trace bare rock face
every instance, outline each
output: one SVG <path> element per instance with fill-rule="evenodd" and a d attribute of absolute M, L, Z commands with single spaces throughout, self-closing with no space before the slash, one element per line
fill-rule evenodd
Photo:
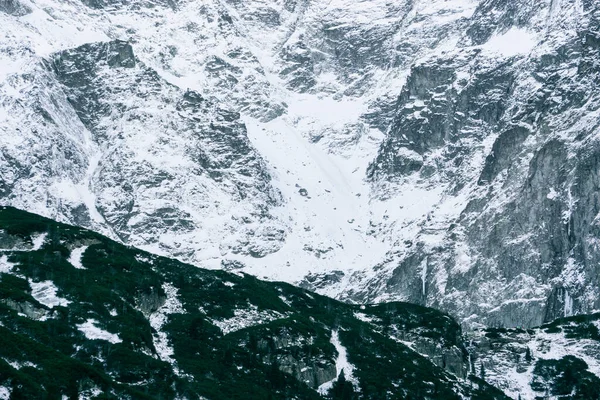
<path fill-rule="evenodd" d="M 598 307 L 596 248 L 589 244 L 596 241 L 597 187 L 595 183 L 597 122 L 586 123 L 600 106 L 597 96 L 589 92 L 589 84 L 598 77 L 597 47 L 589 28 L 597 25 L 598 7 L 588 2 L 583 6 L 589 19 L 583 26 L 568 25 L 579 11 L 566 4 L 560 9 L 486 1 L 474 13 L 464 40 L 480 46 L 459 48 L 450 55 L 432 57 L 412 68 L 399 100 L 395 119 L 377 157 L 369 169 L 369 175 L 387 197 L 410 184 L 433 191 L 433 184 L 444 187 L 442 201 L 434 206 L 415 239 L 389 265 L 394 274 L 404 278 L 379 281 L 383 292 L 401 290 L 413 301 L 421 301 L 462 315 L 466 322 L 505 327 L 532 327 L 559 317 L 588 312 Z M 526 56 L 509 48 L 497 50 L 491 58 L 488 52 L 501 37 L 507 38 L 514 32 L 537 31 L 547 13 L 562 23 L 559 33 L 551 29 L 544 42 L 532 43 Z M 421 294 L 418 281 L 406 286 L 420 271 L 423 275 Z"/>
<path fill-rule="evenodd" d="M 26 15 L 33 11 L 27 6 L 23 4 L 17 0 L 2 0 L 0 3 L 0 11 L 12 16 L 18 17 Z"/>
<path fill-rule="evenodd" d="M 222 200 L 246 213 L 244 219 L 262 221 L 273 220 L 267 209 L 279 203 L 278 193 L 270 184 L 270 178 L 263 161 L 250 144 L 239 113 L 222 108 L 193 91 L 182 91 L 161 79 L 158 74 L 137 60 L 130 43 L 118 41 L 88 44 L 54 54 L 50 60 L 40 63 L 35 74 L 27 78 L 38 84 L 32 88 L 31 97 L 39 100 L 42 113 L 41 126 L 28 132 L 30 143 L 40 142 L 39 152 L 35 154 L 41 174 L 34 172 L 32 178 L 48 182 L 45 188 L 37 186 L 29 188 L 38 197 L 23 199 L 33 207 L 45 196 L 46 206 L 53 203 L 58 217 L 103 231 L 132 244 L 154 246 L 158 252 L 171 248 L 181 256 L 192 257 L 197 249 L 164 239 L 170 235 L 190 235 L 201 226 L 200 214 L 232 213 L 232 209 L 222 204 Z M 236 253 L 262 256 L 276 250 L 284 235 L 276 223 L 261 224 L 261 230 L 272 231 L 266 243 L 257 244 L 255 229 L 240 229 L 230 246 Z M 23 175 L 23 168 L 15 158 L 17 149 L 6 146 L 5 151 L 9 177 Z M 4 182 L 7 199 L 20 197 L 25 190 L 14 190 L 15 182 Z M 73 137 L 60 131 L 62 124 L 72 124 Z M 64 174 L 58 167 L 62 159 L 70 172 Z M 51 142 L 55 147 L 43 149 L 41 142 Z M 229 229 L 225 220 L 217 229 Z M 140 241 L 133 238 L 140 234 L 145 238 Z M 12 103 L 15 108 L 23 107 L 18 103 Z"/>

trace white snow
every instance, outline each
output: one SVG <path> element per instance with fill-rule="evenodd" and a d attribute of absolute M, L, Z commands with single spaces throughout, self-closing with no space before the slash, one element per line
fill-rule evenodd
<path fill-rule="evenodd" d="M 375 156 L 384 134 L 362 122 L 361 115 L 372 111 L 372 103 L 384 97 L 393 102 L 402 89 L 412 61 L 456 43 L 454 25 L 473 14 L 477 2 L 468 0 L 438 0 L 415 4 L 410 11 L 384 0 L 304 2 L 291 12 L 280 2 L 241 2 L 203 1 L 200 10 L 195 2 L 180 3 L 177 10 L 159 7 L 160 12 L 143 12 L 134 8 L 91 11 L 77 3 L 60 3 L 42 0 L 31 5 L 33 13 L 21 18 L 4 18 L 0 21 L 12 35 L 5 40 L 16 48 L 31 49 L 30 60 L 18 56 L 2 58 L 0 77 L 8 79 L 42 56 L 88 42 L 99 42 L 117 38 L 133 42 L 136 56 L 169 82 L 183 89 L 191 88 L 242 114 L 250 139 L 268 165 L 275 186 L 283 195 L 283 204 L 272 211 L 272 226 L 266 229 L 257 221 L 244 225 L 232 221 L 232 216 L 240 220 L 263 209 L 259 199 L 236 200 L 220 185 L 205 179 L 184 179 L 157 189 L 143 186 L 134 189 L 137 217 L 129 221 L 131 226 L 145 223 L 146 216 L 158 208 L 174 207 L 191 215 L 197 229 L 190 233 L 170 231 L 132 234 L 132 244 L 162 255 L 186 255 L 186 260 L 203 267 L 220 268 L 223 258 L 243 261 L 247 271 L 260 277 L 296 282 L 308 274 L 342 269 L 348 276 L 381 263 L 394 242 L 394 231 L 377 238 L 373 226 L 396 224 L 395 218 L 409 217 L 408 237 L 417 231 L 414 226 L 423 215 L 420 200 L 439 199 L 438 190 L 407 194 L 400 203 L 405 210 L 383 222 L 385 210 L 396 208 L 396 198 L 383 201 L 373 200 L 371 187 L 365 180 L 365 170 Z M 98 171 L 111 169 L 110 151 L 94 143 L 88 130 L 77 120 L 57 109 L 48 111 L 65 129 L 65 140 L 49 132 L 53 145 L 75 144 L 70 150 L 84 160 L 67 174 L 57 173 L 50 181 L 29 182 L 33 196 L 23 195 L 19 206 L 48 215 L 83 204 L 91 215 L 91 228 L 110 235 L 111 231 L 95 206 L 109 207 L 121 200 L 117 189 L 107 188 L 101 193 L 101 182 L 96 182 Z M 169 134 L 161 145 L 154 132 L 164 131 L 164 126 L 143 124 L 140 129 L 111 117 L 102 122 L 105 129 L 124 137 L 120 147 L 131 147 L 132 159 L 188 177 L 192 167 L 181 155 L 188 150 L 189 140 Z M 323 30 L 337 34 L 352 30 L 346 39 L 352 44 L 375 29 L 386 39 L 390 59 L 375 67 L 351 74 L 338 66 L 318 33 Z M 297 41 L 304 35 L 317 64 L 313 70 L 317 85 L 314 93 L 298 93 L 290 89 L 280 73 L 285 66 L 279 55 L 285 47 Z M 220 76 L 212 77 L 207 72 L 207 61 L 217 57 L 240 69 L 239 85 L 226 88 Z M 231 249 L 250 239 L 276 252 L 261 259 L 243 256 Z M 4 135 L 16 155 L 27 153 L 19 147 L 31 143 L 47 147 L 37 136 L 26 140 L 20 135 Z M 165 118 L 163 103 L 143 105 L 132 97 L 126 106 Z M 395 47 L 408 41 L 415 51 L 410 51 L 402 68 L 390 69 L 395 60 Z M 247 17 L 261 14 L 262 10 L 273 10 L 280 15 L 281 23 L 274 26 Z M 286 106 L 284 115 L 266 123 L 264 102 Z M 19 101 L 31 94 L 23 87 L 6 83 L 5 88 Z M 285 243 L 260 239 L 279 229 L 284 231 Z M 12 129 L 22 125 L 17 112 L 1 125 Z M 351 283 L 345 278 L 338 288 L 324 289 L 325 294 L 338 295 Z M 231 28 L 218 22 L 220 13 L 226 12 L 235 20 Z M 126 171 L 133 164 L 121 157 L 118 170 Z M 448 32 L 442 40 L 435 35 L 438 27 Z M 42 88 L 46 94 L 58 90 L 51 86 Z M 308 196 L 298 195 L 299 187 L 308 190 Z M 43 104 L 52 105 L 55 98 L 44 99 Z M 241 50 L 242 57 L 230 55 Z"/>
<path fill-rule="evenodd" d="M 31 294 L 33 298 L 42 304 L 50 308 L 57 306 L 66 306 L 72 302 L 68 300 L 57 296 L 58 289 L 51 280 L 44 281 L 38 282 L 29 281 L 29 284 L 32 290 Z"/>
<path fill-rule="evenodd" d="M 83 390 L 79 393 L 78 400 L 91 400 L 104 393 L 102 389 L 96 386 L 93 387 L 88 389 Z"/>
<path fill-rule="evenodd" d="M 0 400 L 9 400 L 10 397 L 12 392 L 12 389 L 5 386 L 0 386 Z"/>
<path fill-rule="evenodd" d="M 507 57 L 527 54 L 531 52 L 537 43 L 536 37 L 534 33 L 525 29 L 513 27 L 503 34 L 494 36 L 487 41 L 482 47 L 486 50 L 491 52 L 498 53 L 503 56 Z"/>
<path fill-rule="evenodd" d="M 0 256 L 0 273 L 11 273 L 13 268 L 16 264 L 13 263 L 8 261 L 8 257 L 7 255 L 4 255 Z"/>
<path fill-rule="evenodd" d="M 71 217 L 67 211 L 84 204 L 92 220 L 87 227 L 110 235 L 110 228 L 96 207 L 102 205 L 105 215 L 119 216 L 124 204 L 134 204 L 129 243 L 159 254 L 177 257 L 203 267 L 220 268 L 223 260 L 242 261 L 246 272 L 270 279 L 297 282 L 310 273 L 345 272 L 341 282 L 320 292 L 339 297 L 348 289 L 362 289 L 375 280 L 383 279 L 421 244 L 423 254 L 435 254 L 435 248 L 448 242 L 446 234 L 478 189 L 474 183 L 496 137 L 482 131 L 483 142 L 458 143 L 459 148 L 478 149 L 456 172 L 466 184 L 458 195 L 449 195 L 454 189 L 442 175 L 444 155 L 441 150 L 422 155 L 402 147 L 397 152 L 406 158 L 436 166 L 436 175 L 428 179 L 414 174 L 396 182 L 365 182 L 367 165 L 374 160 L 385 134 L 365 123 L 364 113 L 379 113 L 377 102 L 394 104 L 414 64 L 444 56 L 448 51 L 467 60 L 458 43 L 479 2 L 474 0 L 435 0 L 409 3 L 383 0 L 300 1 L 292 12 L 280 1 L 223 1 L 181 2 L 176 10 L 158 5 L 152 9 L 133 7 L 92 10 L 79 2 L 31 1 L 32 14 L 17 18 L 0 14 L 0 24 L 8 34 L 1 42 L 9 50 L 0 54 L 0 98 L 7 98 L 0 111 L 0 147 L 22 164 L 33 167 L 30 178 L 20 178 L 8 169 L 0 171 L 17 184 L 15 205 L 64 220 Z M 238 171 L 224 169 L 222 184 L 193 173 L 198 164 L 184 157 L 191 147 L 199 147 L 214 156 L 217 152 L 183 135 L 164 99 L 182 95 L 171 88 L 144 100 L 128 95 L 122 107 L 129 110 L 125 117 L 110 115 L 99 122 L 110 138 L 100 147 L 63 98 L 64 91 L 47 70 L 37 67 L 41 57 L 85 43 L 115 39 L 131 40 L 136 56 L 164 79 L 182 89 L 192 88 L 225 108 L 241 112 L 251 142 L 265 162 L 274 188 L 283 195 L 279 206 L 266 205 L 260 195 L 240 198 L 238 187 L 252 187 L 253 179 L 241 177 L 241 185 L 226 178 Z M 498 56 L 526 55 L 536 44 L 542 30 L 532 22 L 532 29 L 516 28 L 495 35 L 481 47 L 491 65 Z M 313 65 L 305 66 L 317 83 L 314 89 L 302 94 L 291 90 L 281 71 L 290 64 L 280 56 L 299 42 L 305 43 Z M 449 273 L 464 273 L 474 265 L 477 254 L 466 246 L 456 246 L 456 269 L 445 271 L 434 257 L 414 273 L 425 291 L 426 280 L 443 296 Z M 349 48 L 370 55 L 380 50 L 383 59 L 364 68 L 342 67 L 323 31 L 339 42 L 339 49 Z M 188 214 L 193 229 L 157 228 L 149 216 L 163 208 L 173 208 L 179 216 Z M 563 31 L 569 22 L 574 29 L 581 19 L 562 15 L 566 2 L 555 1 L 548 20 L 543 10 L 543 32 Z M 24 113 L 34 100 L 42 104 L 61 129 L 33 129 Z M 233 65 L 236 84 L 226 81 L 227 70 L 210 76 L 207 61 L 217 58 Z M 135 180 L 144 167 L 169 177 L 157 187 Z M 113 185 L 104 186 L 100 176 L 122 178 L 131 189 L 131 200 Z M 471 79 L 482 60 L 476 58 L 457 73 L 458 79 Z M 238 250 L 249 242 L 256 248 L 273 252 L 258 259 Z M 419 119 L 425 117 L 428 102 L 417 98 L 409 107 Z M 273 26 L 258 18 L 262 10 L 273 11 L 281 20 Z M 118 71 L 117 85 L 132 84 L 133 71 Z M 266 104 L 282 106 L 284 114 L 270 121 Z M 400 299 L 403 293 L 374 293 L 373 300 Z M 82 249 L 76 249 L 68 259 L 79 269 Z M 224 11 L 234 19 L 232 25 L 218 22 Z M 107 92 L 107 103 L 118 101 Z M 262 220 L 253 217 L 259 213 L 269 215 Z M 373 270 L 374 265 L 385 265 L 379 272 Z M 500 192 L 498 205 L 507 199 Z M 24 73 L 36 80 L 21 79 Z"/>
<path fill-rule="evenodd" d="M 426 292 L 427 274 L 427 263 L 428 259 L 427 257 L 422 261 L 421 266 L 421 272 L 422 290 L 422 294 L 424 297 Z"/>
<path fill-rule="evenodd" d="M 31 236 L 32 245 L 30 249 L 27 245 L 25 245 L 20 243 L 15 246 L 17 247 L 9 248 L 4 248 L 0 249 L 0 252 L 8 252 L 12 251 L 17 252 L 22 252 L 37 251 L 41 249 L 45 242 L 47 237 L 47 232 L 38 233 Z"/>
<path fill-rule="evenodd" d="M 264 324 L 272 321 L 287 317 L 283 314 L 269 310 L 260 310 L 254 305 L 249 305 L 248 309 L 238 309 L 234 310 L 234 317 L 220 320 L 210 320 L 215 326 L 219 327 L 224 334 L 230 333 L 253 326 Z"/>
<path fill-rule="evenodd" d="M 280 294 L 279 296 L 278 294 L 279 299 L 287 305 L 291 307 L 292 307 L 292 302 L 291 302 L 284 296 Z"/>
<path fill-rule="evenodd" d="M 81 246 L 71 251 L 71 253 L 68 259 L 68 260 L 71 264 L 74 267 L 78 269 L 86 269 L 82 264 L 81 260 L 83 255 L 89 246 Z"/>
<path fill-rule="evenodd" d="M 533 376 L 533 366 L 530 366 L 525 373 L 518 373 L 516 367 L 504 372 L 506 380 L 511 382 L 514 386 L 514 390 L 509 390 L 507 394 L 516 399 L 520 395 L 522 400 L 531 400 L 535 399 L 537 395 L 535 393 L 531 388 L 530 384 Z"/>
<path fill-rule="evenodd" d="M 469 247 L 463 242 L 459 242 L 455 247 L 455 255 L 456 253 L 455 260 L 456 264 L 452 270 L 452 273 L 464 273 L 468 272 L 471 268 L 473 264 L 469 249 Z"/>
<path fill-rule="evenodd" d="M 37 364 L 33 363 L 29 361 L 21 362 L 16 361 L 12 361 L 4 360 L 9 364 L 15 369 L 19 370 L 20 369 L 24 367 L 38 368 Z"/>
<path fill-rule="evenodd" d="M 354 312 L 354 317 L 364 322 L 371 323 L 373 322 L 374 318 L 374 317 L 368 315 L 363 313 L 358 312 Z"/>
<path fill-rule="evenodd" d="M 557 191 L 553 188 L 555 187 L 551 187 L 550 186 L 549 191 L 546 197 L 551 200 L 552 200 L 556 199 L 559 195 Z"/>
<path fill-rule="evenodd" d="M 87 339 L 92 340 L 104 340 L 114 344 L 123 342 L 118 335 L 109 332 L 102 329 L 97 326 L 98 321 L 94 319 L 89 319 L 84 323 L 76 325 L 79 331 L 81 331 L 85 335 Z"/>
<path fill-rule="evenodd" d="M 347 355 L 347 350 L 341 343 L 339 339 L 339 334 L 337 330 L 332 330 L 330 342 L 333 344 L 338 354 L 336 361 L 336 378 L 319 386 L 318 391 L 320 394 L 324 395 L 328 392 L 340 375 L 343 370 L 344 376 L 346 380 L 352 383 L 356 390 L 359 390 L 358 380 L 354 377 L 353 372 L 355 368 L 348 360 Z"/>
<path fill-rule="evenodd" d="M 564 292 L 564 317 L 568 317 L 573 315 L 573 300 L 569 293 L 567 289 L 565 289 Z"/>
<path fill-rule="evenodd" d="M 47 236 L 47 232 L 43 232 L 31 237 L 33 245 L 32 251 L 36 251 L 41 249 L 41 248 L 45 242 Z"/>
<path fill-rule="evenodd" d="M 165 292 L 167 298 L 165 302 L 160 308 L 150 315 L 148 319 L 151 326 L 155 331 L 153 334 L 154 338 L 154 346 L 160 359 L 175 365 L 175 361 L 172 357 L 174 352 L 169 342 L 168 336 L 162 329 L 170 314 L 180 313 L 184 312 L 183 306 L 177 297 L 177 289 L 171 283 L 165 283 L 161 286 Z M 176 374 L 179 370 L 175 367 Z"/>
<path fill-rule="evenodd" d="M 260 259 L 244 259 L 248 272 L 260 277 L 265 276 L 272 280 L 298 281 L 310 272 L 324 272 L 335 269 L 351 270 L 377 264 L 389 246 L 367 233 L 369 227 L 369 187 L 363 178 L 370 158 L 380 140 L 368 135 L 361 139 L 360 144 L 349 158 L 323 151 L 319 147 L 310 145 L 302 135 L 303 130 L 283 120 L 276 120 L 269 123 L 261 123 L 255 120 L 246 119 L 249 137 L 260 152 L 265 154 L 270 165 L 276 187 L 282 192 L 286 205 L 273 211 L 281 221 L 289 221 L 286 242 L 279 251 Z M 335 123 L 340 114 L 331 111 L 327 121 Z M 307 124 L 316 124 L 317 117 L 301 117 L 308 119 Z M 308 195 L 302 196 L 299 192 L 304 188 Z M 321 110 L 328 110 L 325 104 Z M 298 106 L 303 112 L 309 112 Z"/>

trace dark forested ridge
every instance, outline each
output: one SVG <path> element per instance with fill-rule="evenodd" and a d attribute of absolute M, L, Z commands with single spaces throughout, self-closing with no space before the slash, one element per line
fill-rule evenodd
<path fill-rule="evenodd" d="M 370 306 L 349 305 L 282 283 L 261 281 L 249 275 L 206 270 L 124 246 L 95 233 L 12 208 L 0 208 L 0 339 L 0 385 L 12 398 L 100 398 L 317 399 L 321 398 L 400 399 L 457 399 L 461 398 L 504 399 L 502 392 L 475 378 L 462 380 L 467 374 L 466 353 L 462 344 L 460 326 L 446 314 L 424 307 L 402 303 L 393 303 Z M 340 357 L 340 349 L 345 349 L 348 366 L 338 375 L 336 364 Z M 428 349 L 430 356 L 424 357 L 410 347 Z"/>

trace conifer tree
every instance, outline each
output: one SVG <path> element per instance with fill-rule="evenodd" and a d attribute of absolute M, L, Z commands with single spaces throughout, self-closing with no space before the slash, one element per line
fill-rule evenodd
<path fill-rule="evenodd" d="M 529 347 L 526 348 L 525 356 L 525 360 L 528 364 L 529 363 L 532 361 L 532 357 L 531 352 L 529 348 Z"/>
<path fill-rule="evenodd" d="M 353 400 L 357 398 L 356 393 L 355 395 L 353 384 L 345 379 L 344 369 L 342 370 L 338 378 L 334 383 L 332 387 L 329 392 L 329 397 L 333 400 Z"/>

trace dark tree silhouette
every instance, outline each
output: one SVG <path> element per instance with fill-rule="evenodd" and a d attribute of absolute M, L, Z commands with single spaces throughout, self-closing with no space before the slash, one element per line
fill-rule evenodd
<path fill-rule="evenodd" d="M 357 397 L 352 383 L 346 380 L 345 375 L 343 370 L 342 370 L 337 380 L 333 385 L 329 392 L 329 397 L 334 400 L 353 400 L 357 399 Z"/>
<path fill-rule="evenodd" d="M 532 357 L 531 352 L 529 348 L 529 347 L 526 348 L 525 356 L 525 360 L 528 364 L 529 363 L 532 361 Z"/>

